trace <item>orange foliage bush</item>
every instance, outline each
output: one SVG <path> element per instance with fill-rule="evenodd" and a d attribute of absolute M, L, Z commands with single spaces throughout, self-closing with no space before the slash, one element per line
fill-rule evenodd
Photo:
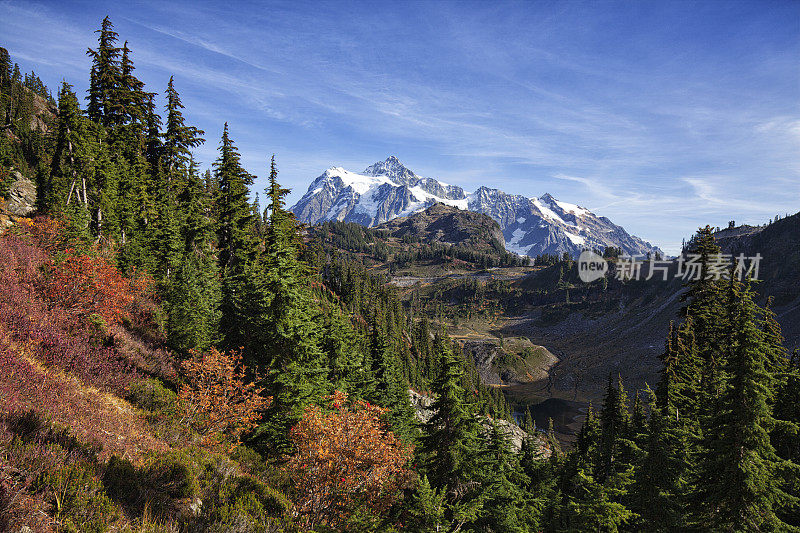
<path fill-rule="evenodd" d="M 51 266 L 44 287 L 44 294 L 51 303 L 61 306 L 74 315 L 82 317 L 97 314 L 110 324 L 120 322 L 127 309 L 134 301 L 136 295 L 147 290 L 151 283 L 144 277 L 129 279 L 123 276 L 121 272 L 105 258 L 80 254 L 71 249 L 67 249 L 63 260 Z"/>
<path fill-rule="evenodd" d="M 64 243 L 63 225 L 58 220 L 47 217 L 37 217 L 33 219 L 25 218 L 21 220 L 21 229 L 29 234 L 32 239 L 42 248 L 48 251 L 52 251 L 61 248 Z"/>
<path fill-rule="evenodd" d="M 374 516 L 384 514 L 396 499 L 399 491 L 410 479 L 409 463 L 413 450 L 385 429 L 381 418 L 387 410 L 362 401 L 348 406 L 346 394 L 337 391 L 330 399 L 333 410 L 325 411 L 315 405 L 306 409 L 304 417 L 291 431 L 291 437 L 297 452 L 288 461 L 286 468 L 296 487 L 295 510 L 301 521 L 310 529 L 321 524 L 336 529 L 342 527 L 358 507 L 365 505 Z"/>
<path fill-rule="evenodd" d="M 180 389 L 178 397 L 183 413 L 183 421 L 200 434 L 203 439 L 203 445 L 213 447 L 228 439 L 237 444 L 242 433 L 255 427 L 262 411 L 270 405 L 271 397 L 261 397 L 263 389 L 256 386 L 255 382 L 246 382 L 246 368 L 242 361 L 241 353 L 236 351 L 227 354 L 212 347 L 208 353 L 200 354 L 192 351 L 192 358 L 184 361 L 182 365 L 187 381 Z"/>

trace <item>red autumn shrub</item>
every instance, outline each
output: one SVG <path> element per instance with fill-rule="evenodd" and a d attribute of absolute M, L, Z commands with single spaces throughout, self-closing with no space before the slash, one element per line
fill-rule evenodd
<path fill-rule="evenodd" d="M 64 239 L 63 226 L 58 220 L 43 216 L 32 219 L 22 219 L 21 224 L 19 229 L 23 234 L 27 234 L 40 248 L 51 252 L 61 248 L 64 244 Z"/>
<path fill-rule="evenodd" d="M 0 238 L 0 256 L 4 258 L 0 263 L 0 326 L 5 326 L 6 335 L 17 344 L 24 346 L 26 355 L 46 365 L 58 367 L 71 373 L 83 382 L 103 389 L 121 394 L 132 380 L 140 377 L 132 363 L 112 346 L 99 345 L 86 328 L 76 328 L 74 314 L 63 307 L 43 298 L 40 291 L 43 284 L 41 270 L 50 263 L 47 254 L 28 239 L 19 236 L 7 235 Z"/>
<path fill-rule="evenodd" d="M 310 529 L 322 525 L 335 529 L 342 527 L 357 508 L 364 506 L 373 514 L 379 516 L 385 513 L 397 498 L 399 490 L 408 482 L 410 474 L 408 466 L 413 448 L 404 444 L 385 428 L 382 418 L 386 409 L 363 402 L 348 405 L 346 393 L 336 392 L 331 398 L 332 410 L 324 410 L 317 406 L 307 407 L 304 417 L 290 432 L 296 451 L 285 466 L 296 488 L 296 512 L 302 523 Z"/>
<path fill-rule="evenodd" d="M 77 253 L 68 248 L 65 252 L 65 258 L 51 267 L 43 288 L 45 296 L 52 304 L 60 306 L 78 317 L 86 317 L 95 314 L 103 318 L 106 323 L 118 323 L 122 320 L 125 310 L 134 300 L 134 287 L 129 279 L 124 277 L 118 269 L 102 257 L 94 257 Z"/>

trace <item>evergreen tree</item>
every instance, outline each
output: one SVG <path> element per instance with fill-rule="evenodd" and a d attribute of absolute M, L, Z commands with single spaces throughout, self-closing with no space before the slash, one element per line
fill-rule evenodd
<path fill-rule="evenodd" d="M 10 86 L 13 69 L 12 62 L 8 50 L 0 46 L 0 88 L 3 92 L 7 92 L 7 90 Z"/>
<path fill-rule="evenodd" d="M 598 481 L 604 482 L 616 474 L 621 474 L 629 471 L 634 445 L 629 436 L 630 418 L 627 405 L 627 396 L 623 388 L 621 378 L 614 384 L 610 375 L 600 419 L 601 432 L 598 469 L 595 476 Z"/>
<path fill-rule="evenodd" d="M 685 530 L 687 526 L 685 522 L 686 483 L 689 472 L 689 459 L 687 434 L 683 426 L 676 417 L 676 412 L 671 403 L 660 405 L 654 392 L 648 388 L 650 396 L 650 416 L 643 446 L 643 456 L 637 464 L 634 481 L 630 493 L 631 508 L 639 515 L 639 519 L 634 522 L 636 530 L 658 532 L 667 532 Z"/>
<path fill-rule="evenodd" d="M 174 78 L 170 77 L 166 93 L 167 99 L 166 112 L 167 110 L 166 128 L 163 137 L 163 146 L 161 147 L 160 160 L 167 182 L 168 191 L 173 194 L 178 194 L 185 185 L 184 181 L 191 158 L 191 149 L 201 145 L 204 141 L 203 136 L 204 132 L 193 126 L 186 126 L 182 111 L 184 107 L 174 86 Z"/>
<path fill-rule="evenodd" d="M 157 128 L 158 120 L 151 108 L 148 112 L 148 133 L 145 140 L 147 153 L 152 148 L 157 150 L 156 154 L 146 153 L 151 173 L 151 186 L 155 186 L 157 221 L 152 230 L 154 251 L 157 261 L 157 275 L 167 287 L 170 283 L 169 279 L 180 263 L 183 249 L 181 232 L 184 221 L 183 216 L 186 206 L 179 203 L 179 199 L 186 197 L 184 191 L 189 185 L 192 158 L 191 149 L 200 145 L 204 140 L 201 136 L 203 132 L 194 127 L 187 126 L 181 111 L 183 107 L 171 76 L 167 91 L 167 122 L 162 145 L 149 146 L 158 139 L 150 128 Z M 155 169 L 150 162 L 151 157 L 156 157 Z"/>
<path fill-rule="evenodd" d="M 219 313 L 219 279 L 214 258 L 207 255 L 208 250 L 194 249 L 185 252 L 182 260 L 178 266 L 171 288 L 168 307 L 169 315 L 168 323 L 170 342 L 177 348 L 185 351 L 193 349 L 202 351 L 211 347 L 217 340 Z"/>
<path fill-rule="evenodd" d="M 757 325 L 757 311 L 749 288 L 732 281 L 727 305 L 730 322 L 733 327 L 730 346 L 726 347 L 727 354 L 725 372 L 728 377 L 703 436 L 701 461 L 694 482 L 695 520 L 699 527 L 735 530 L 763 530 L 786 527 L 775 512 L 782 506 L 796 503 L 793 497 L 786 493 L 781 486 L 780 473 L 785 464 L 777 455 L 768 435 L 775 423 L 769 408 L 770 398 L 769 376 L 765 366 L 770 349 Z"/>
<path fill-rule="evenodd" d="M 600 483 L 583 469 L 579 469 L 577 476 L 577 486 L 576 495 L 570 502 L 568 509 L 571 514 L 571 528 L 575 531 L 591 531 L 616 532 L 635 517 L 634 513 L 618 502 L 625 493 L 625 489 L 618 486 L 615 479 L 612 483 Z"/>
<path fill-rule="evenodd" d="M 412 495 L 409 510 L 411 517 L 408 525 L 408 531 L 415 533 L 433 533 L 447 530 L 446 505 L 445 501 L 446 497 L 445 490 L 433 488 L 424 474 L 419 479 L 417 486 Z"/>
<path fill-rule="evenodd" d="M 197 171 L 196 164 L 191 162 L 187 185 L 179 197 L 180 205 L 184 206 L 184 221 L 182 235 L 183 246 L 182 259 L 178 267 L 169 298 L 169 318 L 170 338 L 175 346 L 184 350 L 196 349 L 202 351 L 208 348 L 217 342 L 220 317 L 221 288 L 218 268 L 213 249 L 214 235 L 214 227 L 211 215 L 211 200 L 206 194 L 204 184 Z"/>
<path fill-rule="evenodd" d="M 0 46 L 0 127 L 5 128 L 11 126 L 12 96 L 12 77 L 13 69 L 11 59 L 8 51 L 4 48 Z M 0 149 L 6 154 L 8 150 L 8 143 L 0 136 Z"/>
<path fill-rule="evenodd" d="M 721 390 L 723 378 L 720 372 L 725 363 L 723 359 L 725 351 L 721 348 L 725 341 L 726 329 L 723 306 L 725 291 L 722 276 L 725 272 L 715 272 L 712 266 L 713 257 L 719 257 L 721 251 L 713 236 L 713 228 L 706 226 L 699 230 L 687 246 L 687 252 L 696 256 L 693 267 L 686 266 L 686 272 L 690 277 L 687 290 L 682 299 L 687 302 L 682 311 L 684 316 L 691 317 L 696 338 L 703 340 L 697 344 L 697 352 L 700 377 L 700 391 L 705 396 L 700 406 L 710 406 Z"/>
<path fill-rule="evenodd" d="M 388 417 L 389 426 L 395 434 L 404 439 L 408 440 L 415 434 L 415 424 L 414 411 L 410 403 L 408 392 L 408 384 L 400 371 L 389 333 L 382 325 L 378 319 L 379 310 L 375 310 L 371 320 L 370 344 L 369 348 L 370 352 L 371 373 L 374 379 L 375 387 L 367 398 L 382 406 L 389 408 Z"/>
<path fill-rule="evenodd" d="M 522 429 L 530 435 L 535 436 L 537 430 L 536 428 L 536 424 L 531 411 L 530 406 L 527 406 L 525 412 L 522 427 Z"/>
<path fill-rule="evenodd" d="M 568 468 L 567 499 L 560 510 L 561 516 L 561 524 L 572 530 L 583 531 L 603 531 L 616 532 L 622 526 L 636 517 L 622 502 L 631 481 L 632 468 L 615 465 L 613 460 L 615 455 L 619 450 L 619 443 L 612 437 L 621 431 L 625 418 L 623 408 L 624 392 L 614 388 L 610 379 L 604 408 L 599 420 L 590 408 L 586 421 L 579 435 L 576 450 Z"/>
<path fill-rule="evenodd" d="M 374 385 L 367 385 L 369 381 L 368 371 L 364 365 L 364 357 L 360 350 L 360 340 L 344 314 L 336 303 L 329 303 L 325 309 L 323 326 L 324 330 L 322 347 L 328 359 L 327 365 L 330 372 L 327 380 L 332 384 L 333 389 L 346 392 L 351 399 L 356 400 L 372 397 L 375 389 Z"/>
<path fill-rule="evenodd" d="M 774 410 L 775 426 L 770 435 L 770 441 L 775 448 L 777 455 L 784 461 L 781 473 L 784 490 L 794 498 L 800 497 L 800 474 L 797 467 L 800 463 L 800 359 L 796 350 L 784 367 L 776 394 Z M 794 505 L 790 502 L 779 507 L 777 512 L 781 520 L 793 526 L 800 526 L 800 506 Z"/>
<path fill-rule="evenodd" d="M 239 153 L 229 136 L 227 122 L 224 127 L 219 149 L 220 155 L 213 165 L 214 169 L 213 180 L 216 187 L 216 195 L 214 207 L 217 218 L 217 244 L 219 251 L 219 263 L 222 276 L 222 317 L 221 329 L 226 344 L 232 347 L 247 346 L 247 318 L 244 314 L 246 306 L 242 298 L 249 297 L 245 289 L 247 272 L 257 251 L 252 229 L 252 214 L 248 198 L 248 186 L 252 184 L 254 177 L 241 166 Z"/>
<path fill-rule="evenodd" d="M 531 510 L 524 492 L 530 481 L 521 468 L 518 457 L 509 450 L 507 438 L 498 425 L 494 422 L 490 428 L 483 462 L 485 470 L 483 474 L 482 487 L 485 494 L 484 510 L 476 524 L 476 529 L 497 532 L 520 532 L 528 531 Z"/>
<path fill-rule="evenodd" d="M 460 361 L 453 353 L 448 341 L 438 337 L 435 344 L 437 358 L 441 368 L 440 373 L 433 384 L 434 401 L 432 407 L 435 413 L 425 425 L 425 431 L 421 439 L 420 453 L 423 460 L 423 471 L 433 489 L 444 492 L 446 496 L 445 521 L 452 532 L 476 520 L 482 511 L 484 496 L 480 482 L 481 475 L 479 429 L 473 405 L 466 400 L 466 394 L 462 384 L 463 370 Z"/>
<path fill-rule="evenodd" d="M 785 371 L 787 370 L 789 361 L 789 356 L 784 344 L 784 340 L 780 324 L 777 322 L 774 311 L 772 310 L 773 298 L 770 296 L 767 300 L 766 305 L 760 311 L 760 327 L 764 336 L 764 342 L 768 350 L 766 356 L 765 363 L 765 369 L 770 377 L 771 399 L 774 399 L 776 391 L 781 387 L 786 375 Z"/>
<path fill-rule="evenodd" d="M 562 469 L 561 456 L 552 449 L 549 460 L 543 456 L 541 443 L 536 436 L 524 438 L 520 452 L 520 467 L 529 480 L 527 486 L 523 486 L 527 497 L 527 515 L 526 522 L 529 529 L 535 531 L 540 531 L 545 523 L 552 521 L 552 516 L 545 515 L 549 504 L 560 499 L 556 490 L 557 473 Z"/>
<path fill-rule="evenodd" d="M 283 453 L 289 452 L 288 429 L 300 419 L 306 406 L 319 401 L 321 397 L 330 392 L 329 371 L 325 354 L 322 349 L 321 311 L 313 299 L 309 281 L 308 266 L 299 259 L 299 239 L 297 225 L 292 216 L 283 209 L 284 198 L 288 191 L 276 185 L 277 192 L 271 196 L 269 238 L 264 252 L 248 264 L 244 277 L 243 298 L 238 305 L 247 321 L 240 332 L 246 354 L 255 364 L 269 367 L 268 389 L 274 400 L 256 436 L 259 445 L 274 452 Z M 273 159 L 270 181 L 277 184 L 277 172 Z M 245 201 L 244 208 L 249 213 L 249 204 Z"/>
<path fill-rule="evenodd" d="M 101 28 L 94 33 L 99 33 L 97 50 L 88 49 L 87 53 L 92 59 L 89 94 L 87 98 L 89 102 L 87 113 L 90 119 L 106 127 L 113 126 L 122 123 L 122 108 L 119 98 L 119 90 L 122 84 L 122 77 L 120 69 L 120 61 L 121 49 L 115 46 L 119 35 L 113 30 L 113 25 L 108 17 L 104 17 Z"/>
<path fill-rule="evenodd" d="M 135 125 L 140 131 L 146 123 L 149 95 L 144 90 L 144 84 L 133 73 L 135 68 L 131 59 L 127 41 L 124 42 L 120 62 L 120 77 L 117 98 L 121 124 Z"/>
<path fill-rule="evenodd" d="M 56 208 L 61 208 L 73 202 L 85 204 L 89 201 L 83 195 L 86 176 L 81 171 L 81 159 L 84 154 L 83 138 L 84 132 L 84 126 L 76 95 L 72 90 L 72 86 L 63 81 L 59 94 L 58 112 L 55 133 L 55 147 L 53 156 L 51 161 L 50 180 L 45 190 L 38 191 L 39 198 L 45 209 Z"/>
<path fill-rule="evenodd" d="M 231 275 L 243 266 L 254 251 L 256 241 L 253 237 L 252 227 L 254 219 L 248 198 L 249 186 L 253 184 L 254 176 L 245 171 L 240 162 L 240 155 L 234 143 L 229 136 L 227 123 L 225 123 L 219 149 L 220 155 L 214 163 L 214 178 L 219 190 L 215 201 L 218 220 L 217 240 L 220 253 L 220 264 L 226 276 Z"/>
<path fill-rule="evenodd" d="M 263 214 L 260 206 L 259 195 L 257 191 L 252 205 L 253 227 L 253 234 L 255 239 L 260 241 L 265 235 Z"/>
<path fill-rule="evenodd" d="M 161 168 L 161 156 L 163 149 L 161 130 L 161 118 L 156 112 L 154 100 L 154 93 L 146 93 L 145 116 L 145 127 L 146 131 L 145 148 L 145 155 L 149 168 L 151 176 L 155 179 L 160 174 Z M 159 181 L 154 182 L 154 188 Z"/>

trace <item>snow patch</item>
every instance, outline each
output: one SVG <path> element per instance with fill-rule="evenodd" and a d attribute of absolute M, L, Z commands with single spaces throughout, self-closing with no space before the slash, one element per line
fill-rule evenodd
<path fill-rule="evenodd" d="M 386 183 L 394 184 L 391 179 L 383 175 L 375 176 L 366 176 L 348 171 L 340 167 L 334 167 L 325 171 L 329 178 L 339 177 L 345 186 L 350 186 L 358 195 L 363 195 L 369 190 L 376 185 L 380 185 Z"/>
<path fill-rule="evenodd" d="M 533 203 L 546 218 L 549 218 L 565 225 L 568 225 L 560 216 L 553 211 L 548 207 L 541 202 L 538 198 L 533 199 Z"/>
<path fill-rule="evenodd" d="M 511 245 L 515 245 L 525 236 L 526 232 L 524 230 L 520 229 L 515 229 L 512 234 L 512 236 L 511 240 L 507 243 Z"/>
<path fill-rule="evenodd" d="M 570 203 L 554 200 L 554 201 L 560 208 L 566 212 L 575 214 L 577 216 L 583 216 L 591 213 L 586 209 L 581 207 Z"/>
<path fill-rule="evenodd" d="M 518 244 L 526 234 L 525 230 L 520 229 L 518 228 L 513 231 L 511 238 L 506 244 L 506 250 L 517 254 L 522 256 L 526 256 L 532 245 L 528 245 L 523 247 Z"/>
<path fill-rule="evenodd" d="M 565 234 L 573 244 L 578 245 L 580 246 L 585 244 L 585 238 L 579 235 L 577 235 L 567 232 L 565 232 Z"/>

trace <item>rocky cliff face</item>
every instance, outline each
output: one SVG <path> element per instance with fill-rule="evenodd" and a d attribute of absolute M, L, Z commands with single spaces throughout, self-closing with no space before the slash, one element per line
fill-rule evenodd
<path fill-rule="evenodd" d="M 11 171 L 12 181 L 5 198 L 0 197 L 0 232 L 17 221 L 19 219 L 30 215 L 35 211 L 36 201 L 36 184 L 16 171 Z"/>
<path fill-rule="evenodd" d="M 600 217 L 579 206 L 558 200 L 548 194 L 535 198 L 507 194 L 497 189 L 481 187 L 473 193 L 467 193 L 460 187 L 443 183 L 435 179 L 419 176 L 404 166 L 396 157 L 392 156 L 387 159 L 369 166 L 360 175 L 338 167 L 327 170 L 313 182 L 304 196 L 291 210 L 303 222 L 310 224 L 331 220 L 354 222 L 367 226 L 374 226 L 424 210 L 437 203 L 488 215 L 498 223 L 507 249 L 520 255 L 533 257 L 543 254 L 569 254 L 576 256 L 584 249 L 604 249 L 610 246 L 621 248 L 626 254 L 639 255 L 661 252 L 658 248 L 639 238 L 631 235 L 605 217 Z"/>
<path fill-rule="evenodd" d="M 501 431 L 505 434 L 511 448 L 516 453 L 520 452 L 525 438 L 532 438 L 538 443 L 539 449 L 539 453 L 542 458 L 547 458 L 551 455 L 551 451 L 545 439 L 540 435 L 530 435 L 516 425 L 502 419 L 492 420 L 487 417 L 482 425 L 487 432 L 491 429 L 491 423 L 493 422 L 497 424 Z M 426 423 L 435 415 L 435 410 L 432 408 L 433 400 L 430 396 L 416 392 L 412 389 L 409 389 L 409 396 L 417 418 L 420 423 Z"/>

